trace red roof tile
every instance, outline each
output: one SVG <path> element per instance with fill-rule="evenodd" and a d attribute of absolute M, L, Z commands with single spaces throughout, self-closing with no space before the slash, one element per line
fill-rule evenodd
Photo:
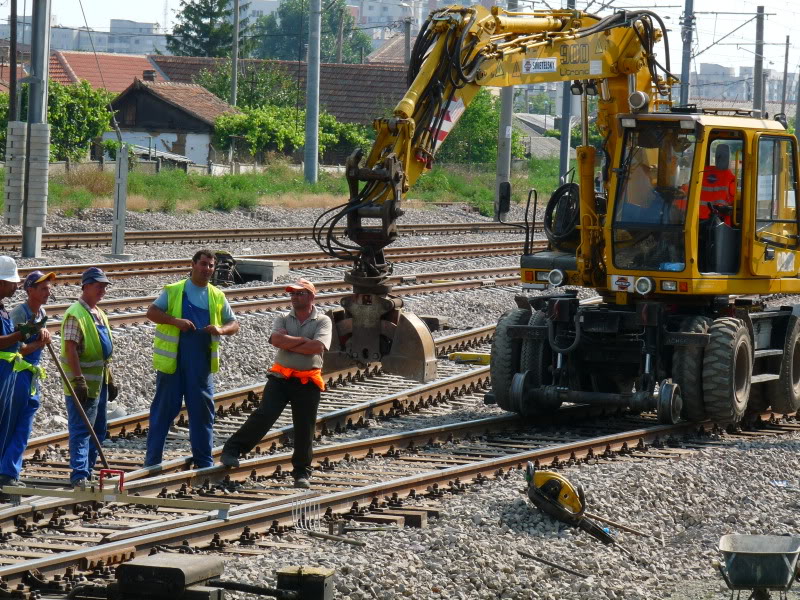
<path fill-rule="evenodd" d="M 217 117 L 224 113 L 237 111 L 237 109 L 219 98 L 205 88 L 199 85 L 173 82 L 148 82 L 137 79 L 129 87 L 114 100 L 114 105 L 128 94 L 137 90 L 146 90 L 166 102 L 213 126 Z"/>
<path fill-rule="evenodd" d="M 370 64 L 394 64 L 405 65 L 405 35 L 396 35 L 385 41 L 381 46 L 366 57 L 366 62 Z M 417 36 L 413 35 L 410 41 L 411 47 L 413 49 Z"/>
<path fill-rule="evenodd" d="M 141 78 L 144 70 L 154 70 L 154 66 L 146 56 L 138 55 L 83 52 L 71 51 L 56 51 L 51 54 L 50 65 L 52 78 L 61 83 L 75 83 L 81 80 L 86 80 L 95 88 L 104 88 L 115 93 L 121 92 L 130 86 L 133 80 L 137 77 Z M 156 81 L 165 81 L 157 71 L 156 76 Z"/>
<path fill-rule="evenodd" d="M 376 118 L 389 115 L 406 91 L 406 69 L 403 65 L 340 64 L 322 63 L 320 71 L 320 105 L 340 121 L 369 124 Z M 150 59 L 156 64 L 164 75 L 174 82 L 191 83 L 202 70 L 211 69 L 225 63 L 223 59 L 150 55 Z M 282 67 L 290 77 L 296 80 L 304 94 L 307 69 L 306 63 L 293 61 L 270 61 L 250 59 L 242 62 L 250 67 L 266 64 Z"/>

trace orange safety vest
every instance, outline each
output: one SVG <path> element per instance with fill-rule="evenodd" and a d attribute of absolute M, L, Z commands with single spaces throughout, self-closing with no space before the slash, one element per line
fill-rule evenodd
<path fill-rule="evenodd" d="M 305 384 L 311 381 L 322 391 L 326 391 L 325 383 L 321 375 L 321 369 L 297 370 L 282 366 L 282 365 L 276 363 L 271 366 L 270 371 L 281 374 L 287 379 L 293 377 L 300 379 L 301 383 Z"/>
<path fill-rule="evenodd" d="M 712 166 L 708 166 L 704 171 L 701 190 L 699 214 L 699 219 L 704 220 L 710 218 L 712 214 L 710 207 L 711 204 L 733 206 L 735 197 L 736 187 L 736 176 L 729 170 L 720 170 Z M 723 219 L 726 224 L 731 225 L 731 216 L 725 216 Z"/>

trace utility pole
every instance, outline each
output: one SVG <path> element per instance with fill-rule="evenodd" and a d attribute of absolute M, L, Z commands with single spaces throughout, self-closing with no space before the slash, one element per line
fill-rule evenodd
<path fill-rule="evenodd" d="M 232 46 L 232 64 L 230 105 L 237 106 L 238 69 L 239 51 L 240 8 L 240 0 L 233 0 L 233 16 L 234 26 Z"/>
<path fill-rule="evenodd" d="M 689 98 L 691 51 L 694 24 L 695 18 L 693 8 L 693 0 L 685 0 L 685 5 L 681 32 L 683 44 L 681 76 L 680 93 L 680 104 L 684 106 L 688 104 Z"/>
<path fill-rule="evenodd" d="M 340 11 L 337 37 L 336 56 L 336 63 L 342 63 L 343 49 L 344 14 L 344 7 Z"/>
<path fill-rule="evenodd" d="M 795 101 L 796 106 L 795 121 L 795 125 L 794 127 L 796 136 L 800 129 L 800 70 L 797 75 L 797 87 Z"/>
<path fill-rule="evenodd" d="M 501 101 L 501 108 L 498 137 L 498 151 L 496 171 L 496 180 L 494 204 L 494 220 L 503 220 L 506 215 L 499 213 L 499 203 L 501 184 L 505 183 L 510 181 L 511 165 L 511 153 L 513 109 L 514 86 L 509 86 L 501 89 L 500 95 Z M 518 7 L 518 0 L 508 0 L 508 11 L 516 11 Z"/>
<path fill-rule="evenodd" d="M 306 111 L 304 161 L 304 172 L 305 180 L 310 183 L 316 183 L 318 179 L 318 157 L 319 141 L 318 137 L 319 121 L 319 94 L 320 60 L 321 0 L 310 0 L 310 14 L 306 93 Z"/>
<path fill-rule="evenodd" d="M 17 0 L 10 0 L 10 40 L 9 53 L 10 65 L 9 88 L 9 106 L 8 121 L 17 121 L 17 104 L 16 100 L 17 94 Z"/>
<path fill-rule="evenodd" d="M 47 108 L 50 44 L 51 0 L 40 0 L 32 4 L 33 22 L 31 41 L 31 74 L 29 78 L 28 127 L 28 145 L 26 165 L 22 236 L 22 257 L 33 258 L 41 255 L 42 229 L 46 220 L 47 210 L 50 128 L 47 122 Z"/>
<path fill-rule="evenodd" d="M 783 80 L 782 90 L 781 107 L 781 113 L 785 115 L 786 105 L 787 90 L 788 80 L 788 68 L 789 56 L 790 40 L 790 36 L 786 35 L 786 39 L 785 56 L 785 60 Z"/>
<path fill-rule="evenodd" d="M 756 37 L 755 60 L 753 76 L 753 108 L 763 117 L 763 77 L 763 62 L 764 40 L 764 6 L 757 6 Z"/>
<path fill-rule="evenodd" d="M 404 64 L 408 67 L 410 63 L 411 51 L 411 27 L 412 21 L 411 17 L 407 17 L 404 21 Z"/>
<path fill-rule="evenodd" d="M 562 101 L 562 116 L 561 124 L 559 172 L 561 177 L 564 177 L 569 169 L 570 155 L 570 147 L 571 130 L 570 125 L 572 98 L 569 81 L 565 81 L 562 85 L 563 92 Z M 568 9 L 575 9 L 576 5 L 575 0 L 568 0 Z"/>

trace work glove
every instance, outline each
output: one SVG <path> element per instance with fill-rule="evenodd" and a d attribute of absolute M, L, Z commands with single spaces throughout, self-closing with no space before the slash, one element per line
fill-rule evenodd
<path fill-rule="evenodd" d="M 76 376 L 70 381 L 76 398 L 85 409 L 90 400 L 88 386 L 84 376 Z"/>
<path fill-rule="evenodd" d="M 111 371 L 109 369 L 108 373 L 107 384 L 107 401 L 110 402 L 114 401 L 119 395 L 119 389 L 116 385 Z"/>
<path fill-rule="evenodd" d="M 44 327 L 47 321 L 47 315 L 38 320 L 38 321 L 32 318 L 26 322 L 18 324 L 16 328 L 19 331 L 24 335 L 26 340 L 38 334 Z"/>

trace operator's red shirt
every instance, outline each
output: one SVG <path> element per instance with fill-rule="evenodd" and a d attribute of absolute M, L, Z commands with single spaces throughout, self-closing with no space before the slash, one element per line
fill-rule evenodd
<path fill-rule="evenodd" d="M 720 170 L 712 166 L 708 166 L 704 171 L 700 199 L 699 218 L 702 220 L 710 218 L 712 214 L 709 206 L 712 204 L 733 206 L 735 198 L 736 188 L 736 176 L 729 170 Z M 729 215 L 722 218 L 726 224 L 731 225 L 731 216 Z"/>

